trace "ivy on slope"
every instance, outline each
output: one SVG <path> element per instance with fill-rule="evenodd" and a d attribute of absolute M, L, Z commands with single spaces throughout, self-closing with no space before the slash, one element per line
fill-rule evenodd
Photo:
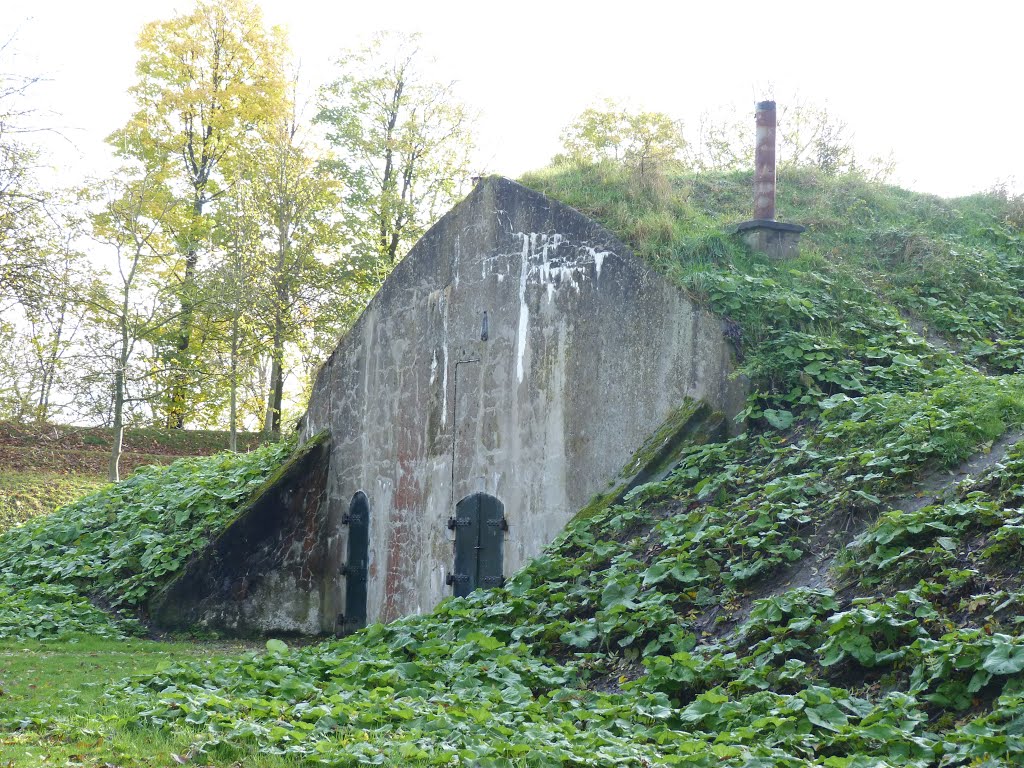
<path fill-rule="evenodd" d="M 932 346 L 910 328 L 893 307 L 882 303 L 874 293 L 834 268 L 825 271 L 791 269 L 783 280 L 777 267 L 753 262 L 742 269 L 732 264 L 702 276 L 702 286 L 712 307 L 742 327 L 745 336 L 737 344 L 742 360 L 740 369 L 758 385 L 745 416 L 759 417 L 766 411 L 814 410 L 823 399 L 836 395 L 851 397 L 869 394 L 915 391 L 949 381 L 951 375 L 966 368 L 961 360 L 944 350 Z M 780 417 L 768 414 L 777 426 L 787 427 L 790 422 L 778 423 Z"/>
<path fill-rule="evenodd" d="M 808 225 L 802 248 L 808 257 L 799 268 L 843 274 L 870 289 L 903 315 L 949 341 L 966 360 L 1002 373 L 1021 371 L 1024 297 L 1024 207 L 1022 199 L 991 192 L 957 199 L 944 199 L 865 181 L 854 176 L 827 176 L 809 169 L 783 171 L 779 178 L 779 218 Z M 671 180 L 671 191 L 632 208 L 640 209 L 674 207 L 689 234 L 667 245 L 671 260 L 651 258 L 650 247 L 621 225 L 621 217 L 606 207 L 596 214 L 654 264 L 671 273 L 700 271 L 701 250 L 691 244 L 714 237 L 750 215 L 750 174 L 711 175 L 682 175 Z M 571 181 L 572 177 L 608 173 L 608 169 L 556 169 L 530 178 L 560 196 L 565 189 L 584 210 L 592 209 L 595 196 L 590 185 Z M 629 188 L 619 180 L 615 187 Z"/>
<path fill-rule="evenodd" d="M 41 584 L 18 589 L 0 586 L 0 640 L 10 641 L 55 640 L 73 640 L 77 637 L 86 635 L 114 639 L 123 639 L 141 633 L 141 626 L 129 617 L 115 617 L 96 607 L 69 585 Z"/>
<path fill-rule="evenodd" d="M 241 505 L 285 459 L 293 447 L 291 443 L 270 444 L 248 454 L 223 453 L 210 457 L 182 459 L 167 467 L 146 466 L 121 483 L 100 490 L 58 510 L 0 535 L 0 639 L 59 637 L 73 630 L 116 636 L 124 632 L 125 622 L 111 618 L 104 624 L 102 611 L 86 608 L 86 597 L 116 609 L 142 606 L 152 593 L 179 572 L 190 557 L 230 523 Z"/>
<path fill-rule="evenodd" d="M 996 372 L 1014 372 L 1024 369 L 1024 261 L 1020 256 L 1024 246 L 1021 235 L 995 220 L 987 226 L 979 222 L 980 231 L 974 239 L 962 234 L 941 233 L 933 235 L 895 230 L 878 239 L 878 250 L 885 263 L 903 265 L 888 291 L 895 301 L 909 313 L 923 321 L 929 329 L 953 341 L 966 359 Z"/>
<path fill-rule="evenodd" d="M 1024 644 L 1012 609 L 982 609 L 1022 589 L 1008 549 L 1019 534 L 1024 463 L 1020 450 L 949 502 L 950 516 L 965 503 L 990 511 L 962 527 L 920 529 L 922 516 L 889 510 L 886 501 L 927 468 L 951 466 L 1024 420 L 1024 379 L 963 372 L 947 385 L 925 392 L 876 394 L 823 407 L 819 423 L 783 433 L 751 434 L 691 449 L 668 480 L 640 487 L 625 503 L 573 524 L 553 547 L 498 590 L 446 601 L 434 613 L 368 629 L 350 638 L 296 651 L 273 644 L 269 653 L 209 667 L 175 667 L 111 695 L 119 709 L 152 726 L 197 729 L 208 749 L 255 742 L 264 749 L 339 765 L 469 762 L 481 765 L 960 765 L 987 754 L 998 766 L 1018 744 L 1015 718 L 1023 718 Z M 857 516 L 877 517 L 840 573 L 849 586 L 840 592 L 807 588 L 749 603 L 750 589 L 802 560 L 818 530 Z M 870 563 L 890 536 L 912 538 L 935 561 L 880 582 Z M 988 555 L 972 555 L 981 536 Z"/>

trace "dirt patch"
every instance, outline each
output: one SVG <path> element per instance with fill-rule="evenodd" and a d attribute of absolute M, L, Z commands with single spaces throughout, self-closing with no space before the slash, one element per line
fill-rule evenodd
<path fill-rule="evenodd" d="M 937 333 L 921 319 L 903 312 L 903 318 L 911 329 L 925 340 L 931 346 L 949 352 L 964 361 L 964 352 L 954 340 Z M 980 361 L 974 360 L 969 363 L 986 375 L 992 375 L 995 373 Z"/>
<path fill-rule="evenodd" d="M 0 467 L 7 470 L 95 475 L 102 478 L 106 476 L 113 435 L 111 429 L 54 425 L 26 425 L 7 422 L 0 424 Z M 227 449 L 229 445 L 229 433 L 222 431 L 194 430 L 163 430 L 147 428 L 125 430 L 121 463 L 122 475 L 127 475 L 139 467 L 151 464 L 166 464 L 185 456 L 209 455 Z M 239 450 L 252 450 L 264 440 L 263 435 L 252 433 L 239 433 Z"/>

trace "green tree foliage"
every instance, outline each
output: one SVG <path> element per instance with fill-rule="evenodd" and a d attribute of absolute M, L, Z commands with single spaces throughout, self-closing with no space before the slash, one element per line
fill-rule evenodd
<path fill-rule="evenodd" d="M 7 71 L 12 41 L 0 45 L 0 302 L 11 299 L 33 283 L 34 272 L 41 266 L 38 238 L 42 224 L 42 209 L 47 197 L 36 179 L 35 171 L 39 160 L 39 153 L 26 139 L 35 129 L 31 122 L 32 112 L 25 105 L 25 95 L 39 79 Z"/>
<path fill-rule="evenodd" d="M 266 340 L 260 333 L 260 300 L 262 293 L 261 281 L 256 279 L 260 272 L 264 251 L 259 220 L 253 211 L 254 205 L 247 195 L 249 184 L 237 184 L 217 211 L 219 244 L 223 254 L 210 275 L 211 288 L 221 299 L 213 305 L 211 315 L 227 337 L 220 354 L 226 357 L 227 383 L 229 407 L 228 422 L 231 451 L 237 450 L 238 425 L 247 415 L 257 420 L 261 414 L 260 404 L 264 402 L 263 384 L 264 376 L 260 364 L 261 352 Z M 258 395 L 254 398 L 242 397 L 240 405 L 238 393 L 246 391 L 246 384 L 255 385 Z"/>
<path fill-rule="evenodd" d="M 602 104 L 584 110 L 561 134 L 564 153 L 556 157 L 556 162 L 596 163 L 606 161 L 623 164 L 640 172 L 667 168 L 672 165 L 708 172 L 748 170 L 753 168 L 755 129 L 753 116 L 733 107 L 702 114 L 695 135 L 687 142 L 682 123 L 661 112 L 632 111 L 607 98 Z M 892 173 L 894 164 L 891 157 L 859 158 L 854 146 L 854 136 L 847 125 L 827 108 L 796 98 L 792 102 L 780 104 L 778 116 L 777 157 L 779 169 L 814 168 L 828 175 L 855 173 L 873 180 L 884 180 Z"/>
<path fill-rule="evenodd" d="M 779 103 L 777 122 L 777 161 L 779 169 L 814 168 L 829 175 L 853 173 L 878 181 L 884 181 L 894 171 L 894 162 L 891 156 L 858 157 L 854 143 L 855 137 L 848 125 L 825 106 L 812 104 L 796 96 L 792 101 Z M 696 137 L 690 146 L 687 161 L 693 168 L 704 171 L 750 170 L 753 166 L 755 139 L 754 117 L 733 106 L 714 113 L 706 112 L 702 115 Z"/>
<path fill-rule="evenodd" d="M 244 159 L 232 195 L 237 196 L 258 227 L 260 253 L 253 265 L 261 294 L 257 302 L 258 316 L 256 323 L 264 339 L 270 368 L 264 423 L 265 431 L 275 433 L 281 430 L 282 408 L 288 363 L 285 346 L 294 345 L 308 349 L 308 327 L 322 321 L 333 288 L 329 273 L 326 254 L 341 243 L 337 212 L 341 204 L 341 185 L 317 159 L 313 148 L 304 135 L 292 102 L 290 115 L 284 115 L 261 131 L 258 144 Z"/>
<path fill-rule="evenodd" d="M 285 51 L 284 35 L 278 30 L 266 31 L 259 9 L 243 0 L 200 1 L 193 12 L 148 24 L 140 35 L 136 85 L 131 90 L 138 108 L 125 127 L 108 138 L 119 154 L 134 161 L 153 178 L 165 184 L 178 201 L 175 212 L 162 223 L 174 235 L 180 260 L 173 274 L 180 311 L 177 333 L 168 340 L 168 362 L 173 371 L 168 384 L 167 421 L 170 426 L 183 427 L 189 412 L 188 397 L 196 382 L 194 330 L 196 312 L 201 303 L 199 275 L 201 251 L 210 242 L 212 222 L 206 208 L 232 184 L 224 173 L 232 158 L 246 151 L 247 142 L 256 130 L 274 122 L 286 104 L 282 64 Z"/>
<path fill-rule="evenodd" d="M 67 364 L 80 340 L 85 312 L 80 299 L 88 280 L 89 266 L 78 242 L 81 235 L 82 222 L 69 203 L 48 190 L 38 210 L 24 211 L 17 226 L 20 238 L 27 248 L 21 255 L 13 254 L 7 295 L 0 294 L 0 334 L 5 352 L 0 361 L 0 414 L 7 418 L 45 422 L 69 404 L 64 397 L 53 398 L 58 391 L 66 389 L 69 379 L 66 375 Z"/>
<path fill-rule="evenodd" d="M 681 123 L 660 112 L 631 111 L 611 100 L 605 100 L 601 106 L 587 108 L 563 131 L 561 138 L 567 159 L 579 162 L 597 162 L 608 160 L 625 163 L 635 168 L 642 174 L 647 170 L 676 162 L 685 147 Z"/>
<path fill-rule="evenodd" d="M 100 332 L 94 347 L 107 382 L 114 434 L 108 474 L 112 482 L 119 480 L 119 465 L 127 405 L 151 377 L 151 366 L 132 366 L 132 358 L 140 343 L 151 349 L 161 330 L 171 324 L 177 316 L 164 299 L 166 292 L 161 291 L 161 265 L 173 248 L 160 224 L 175 203 L 164 187 L 147 175 L 139 179 L 109 181 L 95 191 L 103 199 L 103 209 L 92 217 L 93 236 L 109 253 L 106 263 L 116 264 L 116 274 L 106 275 L 107 280 L 96 280 L 87 301 L 95 329 Z"/>
<path fill-rule="evenodd" d="M 0 349 L 0 413 L 9 418 L 44 420 L 51 414 L 51 395 L 60 376 L 65 356 L 82 318 L 73 303 L 73 293 L 80 280 L 81 255 L 74 244 L 76 221 L 55 191 L 44 188 L 36 173 L 43 157 L 31 141 L 33 134 L 46 130 L 27 103 L 27 96 L 39 79 L 9 71 L 13 40 L 0 45 Z"/>
<path fill-rule="evenodd" d="M 417 37 L 378 34 L 365 48 L 344 53 L 338 62 L 339 77 L 322 89 L 318 121 L 324 125 L 336 154 L 331 166 L 345 187 L 343 225 L 349 251 L 342 268 L 355 302 L 363 303 L 433 221 L 452 204 L 468 174 L 468 156 L 472 146 L 469 111 L 454 98 L 451 85 L 429 80 L 423 73 Z"/>

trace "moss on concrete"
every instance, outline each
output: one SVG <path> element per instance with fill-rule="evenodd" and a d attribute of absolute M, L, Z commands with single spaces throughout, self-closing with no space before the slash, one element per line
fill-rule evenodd
<path fill-rule="evenodd" d="M 665 477 L 678 462 L 681 452 L 689 446 L 722 439 L 726 432 L 726 420 L 722 413 L 712 410 L 706 403 L 687 398 L 674 409 L 659 428 L 642 444 L 626 464 L 608 491 L 596 495 L 573 518 L 574 522 L 592 517 L 623 500 L 631 490 L 647 482 Z"/>
<path fill-rule="evenodd" d="M 238 518 L 244 515 L 250 507 L 260 499 L 264 494 L 273 489 L 292 474 L 297 465 L 301 463 L 309 453 L 323 445 L 331 438 L 328 430 L 324 430 L 314 435 L 302 445 L 297 447 L 290 457 L 255 490 L 246 503 L 240 506 Z"/>

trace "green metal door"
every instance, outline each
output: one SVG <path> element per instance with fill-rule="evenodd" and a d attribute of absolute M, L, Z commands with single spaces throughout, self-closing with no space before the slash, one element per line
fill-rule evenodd
<path fill-rule="evenodd" d="M 347 560 L 342 572 L 346 578 L 345 601 L 345 631 L 350 632 L 365 626 L 367 618 L 368 533 L 369 525 L 369 502 L 365 494 L 361 490 L 352 497 L 348 513 L 342 520 L 348 526 Z"/>
<path fill-rule="evenodd" d="M 482 493 L 476 493 L 463 499 L 457 504 L 455 516 L 449 519 L 449 527 L 455 531 L 455 561 L 453 571 L 447 578 L 456 596 L 463 596 L 478 588 L 501 586 L 504 582 L 503 571 L 503 549 L 504 533 L 507 529 L 502 503 L 495 497 Z"/>

